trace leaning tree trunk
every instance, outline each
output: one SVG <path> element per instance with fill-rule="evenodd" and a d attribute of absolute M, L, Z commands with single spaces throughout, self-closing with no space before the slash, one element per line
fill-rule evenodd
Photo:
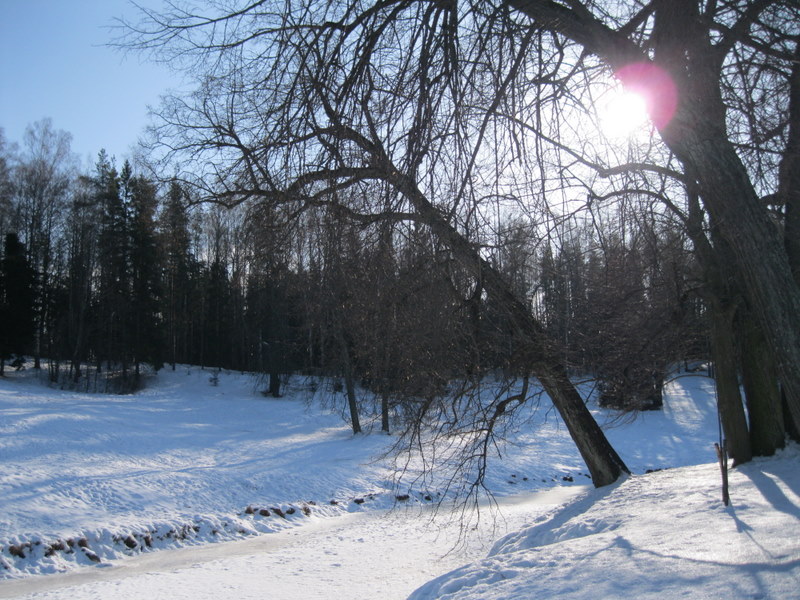
<path fill-rule="evenodd" d="M 599 487 L 613 483 L 624 473 L 630 472 L 609 442 L 567 375 L 565 366 L 559 359 L 559 352 L 525 304 L 516 297 L 507 281 L 489 262 L 482 258 L 474 246 L 454 228 L 422 192 L 413 178 L 402 172 L 394 165 L 377 140 L 367 139 L 351 128 L 340 123 L 329 129 L 341 138 L 356 142 L 371 157 L 369 175 L 386 182 L 403 195 L 413 208 L 416 219 L 426 224 L 440 241 L 448 246 L 453 255 L 474 278 L 482 283 L 484 290 L 508 315 L 522 343 L 519 349 L 520 363 L 528 365 L 531 373 L 539 379 L 565 423 L 590 472 L 594 486 Z M 336 121 L 336 115 L 328 114 L 332 121 Z"/>
<path fill-rule="evenodd" d="M 552 346 L 541 325 L 513 292 L 510 286 L 496 269 L 484 259 L 469 242 L 444 218 L 419 189 L 412 178 L 402 175 L 384 154 L 380 159 L 382 176 L 396 187 L 409 201 L 422 222 L 429 226 L 434 234 L 449 247 L 454 256 L 483 286 L 488 295 L 508 314 L 523 344 L 520 350 L 534 375 L 539 379 L 565 423 L 590 472 L 594 485 L 598 487 L 613 483 L 624 473 L 629 473 L 628 468 L 610 444 L 567 375 L 566 368 L 559 359 L 557 349 Z"/>
<path fill-rule="evenodd" d="M 536 370 L 537 376 L 565 422 L 569 432 L 590 472 L 595 486 L 599 487 L 613 482 L 624 472 L 629 472 L 625 464 L 608 441 L 602 430 L 586 407 L 581 397 L 569 379 L 566 370 L 560 365 L 554 362 L 548 368 L 542 365 Z"/>

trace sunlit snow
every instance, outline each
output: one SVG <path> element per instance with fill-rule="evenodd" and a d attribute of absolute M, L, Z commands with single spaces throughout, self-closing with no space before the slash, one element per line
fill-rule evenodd
<path fill-rule="evenodd" d="M 89 395 L 48 389 L 28 369 L 0 381 L 0 598 L 212 598 L 289 600 L 294 598 L 403 599 L 413 599 L 610 598 L 790 598 L 800 586 L 800 451 L 793 445 L 775 458 L 758 460 L 731 473 L 731 507 L 722 506 L 713 448 L 718 432 L 711 382 L 704 376 L 680 374 L 666 386 L 665 410 L 630 419 L 592 408 L 611 441 L 635 474 L 615 485 L 595 491 L 562 423 L 547 402 L 531 406 L 501 457 L 491 461 L 488 483 L 497 497 L 464 532 L 460 513 L 450 513 L 448 498 L 437 508 L 438 488 L 416 489 L 397 479 L 391 462 L 380 458 L 396 439 L 379 432 L 379 419 L 365 411 L 368 433 L 354 436 L 343 419 L 344 399 L 322 385 L 313 396 L 305 380 L 294 378 L 283 399 L 264 398 L 252 376 L 222 372 L 217 386 L 211 385 L 209 372 L 192 367 L 161 371 L 145 390 L 130 396 Z"/>

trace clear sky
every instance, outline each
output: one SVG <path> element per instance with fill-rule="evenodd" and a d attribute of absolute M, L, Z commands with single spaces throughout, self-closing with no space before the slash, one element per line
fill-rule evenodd
<path fill-rule="evenodd" d="M 98 151 L 103 147 L 120 162 L 129 155 L 148 121 L 147 105 L 157 107 L 160 96 L 181 79 L 163 66 L 145 62 L 143 58 L 105 46 L 115 34 L 109 30 L 116 17 L 135 17 L 137 11 L 128 0 L 0 0 L 0 123 L 8 142 L 21 142 L 26 125 L 47 117 L 52 118 L 54 127 L 72 133 L 73 150 L 86 163 L 93 164 Z M 139 0 L 139 5 L 160 7 L 163 0 Z"/>

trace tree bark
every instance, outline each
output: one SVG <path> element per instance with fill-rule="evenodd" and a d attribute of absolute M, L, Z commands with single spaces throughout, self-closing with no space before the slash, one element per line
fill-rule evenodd
<path fill-rule="evenodd" d="M 345 383 L 352 428 L 354 434 L 361 433 L 362 430 L 360 424 L 354 381 L 349 355 L 345 357 L 346 364 L 345 367 Z"/>
<path fill-rule="evenodd" d="M 724 306 L 720 301 L 712 302 L 711 313 L 711 324 L 718 408 L 725 439 L 725 447 L 729 455 L 733 460 L 733 466 L 752 460 L 752 452 L 746 418 L 739 387 L 735 339 L 733 333 L 733 318 L 735 311 L 735 306 Z"/>
<path fill-rule="evenodd" d="M 795 280 L 800 286 L 800 41 L 795 48 L 794 61 L 790 77 L 789 104 L 789 131 L 786 149 L 781 161 L 779 173 L 779 194 L 785 208 L 785 218 L 784 241 L 790 265 Z"/>
<path fill-rule="evenodd" d="M 275 369 L 271 369 L 269 375 L 269 381 L 268 392 L 271 397 L 276 398 L 280 398 L 280 388 L 281 386 L 279 373 Z"/>
<path fill-rule="evenodd" d="M 790 77 L 789 104 L 789 130 L 787 144 L 780 166 L 779 194 L 785 210 L 784 233 L 784 243 L 794 279 L 800 286 L 800 42 L 795 47 L 795 58 Z M 786 431 L 794 441 L 800 441 L 800 423 L 795 412 L 791 412 L 785 389 L 783 389 L 781 400 Z"/>
<path fill-rule="evenodd" d="M 733 457 L 735 464 L 749 461 L 752 456 L 751 442 L 739 387 L 736 348 L 736 338 L 733 327 L 734 317 L 742 303 L 741 294 L 730 269 L 731 261 L 730 250 L 724 240 L 719 239 L 716 229 L 712 228 L 710 233 L 714 240 L 714 246 L 710 243 L 703 228 L 703 217 L 695 185 L 691 185 L 687 188 L 689 212 L 689 219 L 687 223 L 687 232 L 695 248 L 695 254 L 703 270 L 704 285 L 700 292 L 711 313 L 712 350 L 719 417 L 723 427 L 728 454 Z"/>
<path fill-rule="evenodd" d="M 628 468 L 616 452 L 587 408 L 583 400 L 569 379 L 565 368 L 554 360 L 547 367 L 541 364 L 534 368 L 534 372 L 555 405 L 591 474 L 594 485 L 598 487 L 612 483 L 618 479 L 622 473 L 629 473 Z"/>
<path fill-rule="evenodd" d="M 786 433 L 781 402 L 781 396 L 776 372 L 763 335 L 751 318 L 746 308 L 740 307 L 737 316 L 738 324 L 737 329 L 740 333 L 740 348 L 743 382 L 748 410 L 752 451 L 756 456 L 769 456 L 774 454 L 776 450 L 784 447 Z"/>
<path fill-rule="evenodd" d="M 789 407 L 795 421 L 800 423 L 800 328 L 797 323 L 800 316 L 800 294 L 791 272 L 777 229 L 760 205 L 741 163 L 727 140 L 717 139 L 715 144 L 709 136 L 706 140 L 696 139 L 694 145 L 683 142 L 675 145 L 687 151 L 687 159 L 696 164 L 703 199 L 721 235 L 732 250 L 737 278 L 774 357 L 779 376 L 786 390 Z"/>

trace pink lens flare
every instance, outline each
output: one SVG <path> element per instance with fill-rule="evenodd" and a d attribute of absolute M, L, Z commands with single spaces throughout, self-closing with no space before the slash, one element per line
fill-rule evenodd
<path fill-rule="evenodd" d="M 661 129 L 668 125 L 675 113 L 678 102 L 678 94 L 677 87 L 671 76 L 663 68 L 648 62 L 635 62 L 627 65 L 616 71 L 615 75 L 621 82 L 626 90 L 640 95 L 645 101 L 649 116 L 656 128 Z"/>

